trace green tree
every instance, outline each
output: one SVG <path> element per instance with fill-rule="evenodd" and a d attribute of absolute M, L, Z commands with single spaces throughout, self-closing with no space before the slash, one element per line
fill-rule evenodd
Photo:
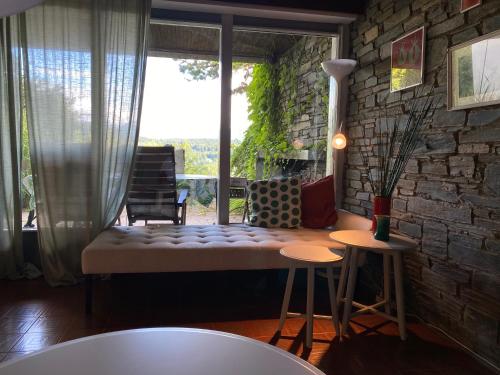
<path fill-rule="evenodd" d="M 179 62 L 179 71 L 185 75 L 187 80 L 192 81 L 199 81 L 219 78 L 219 62 L 211 60 L 192 60 L 180 59 Z M 252 74 L 254 64 L 241 62 L 233 62 L 232 66 L 233 72 L 240 71 L 244 71 L 244 81 L 237 87 L 233 90 L 233 94 L 239 94 L 245 92 Z"/>

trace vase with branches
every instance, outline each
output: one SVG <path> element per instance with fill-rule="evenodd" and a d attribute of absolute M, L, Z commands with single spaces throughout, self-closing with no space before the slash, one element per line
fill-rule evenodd
<path fill-rule="evenodd" d="M 408 111 L 399 115 L 394 119 L 389 119 L 386 108 L 384 118 L 379 119 L 375 132 L 374 145 L 370 148 L 366 146 L 360 146 L 360 152 L 366 171 L 366 176 L 372 191 L 375 196 L 373 208 L 372 231 L 376 229 L 376 215 L 390 215 L 391 197 L 413 153 L 420 141 L 427 122 L 438 104 L 434 92 L 434 85 L 432 85 L 427 93 L 423 93 L 426 87 L 422 86 L 416 90 L 416 97 L 410 102 Z"/>

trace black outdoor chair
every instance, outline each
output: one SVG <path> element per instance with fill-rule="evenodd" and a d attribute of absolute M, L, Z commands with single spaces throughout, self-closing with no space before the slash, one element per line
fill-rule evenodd
<path fill-rule="evenodd" d="M 138 220 L 143 220 L 146 222 L 154 220 L 171 221 L 175 224 L 180 224 L 185 225 L 186 221 L 186 201 L 188 194 L 188 189 L 181 189 L 178 194 L 176 186 L 175 161 L 174 146 L 151 147 L 147 146 L 137 148 L 137 154 L 132 174 L 132 180 L 126 206 L 129 225 L 133 225 Z"/>

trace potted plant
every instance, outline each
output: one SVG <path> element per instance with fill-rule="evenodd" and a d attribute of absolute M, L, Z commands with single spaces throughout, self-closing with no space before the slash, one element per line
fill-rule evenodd
<path fill-rule="evenodd" d="M 416 147 L 419 143 L 429 115 L 433 113 L 436 107 L 437 101 L 433 95 L 434 87 L 433 85 L 428 93 L 422 96 L 424 87 L 417 91 L 416 98 L 411 101 L 408 113 L 398 115 L 394 121 L 388 118 L 386 113 L 385 119 L 379 119 L 375 132 L 376 143 L 373 147 L 373 154 L 369 154 L 369 150 L 365 147 L 361 147 L 361 154 L 364 166 L 367 170 L 367 178 L 372 190 L 375 195 L 373 204 L 372 231 L 376 230 L 376 215 L 390 215 L 391 203 L 391 196 L 404 170 Z M 370 166 L 369 159 L 376 160 Z"/>

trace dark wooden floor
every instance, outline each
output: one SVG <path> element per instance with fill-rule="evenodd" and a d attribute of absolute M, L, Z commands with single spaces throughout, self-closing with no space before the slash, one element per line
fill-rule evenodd
<path fill-rule="evenodd" d="M 288 319 L 281 338 L 275 338 L 286 272 L 222 272 L 212 273 L 128 276 L 99 281 L 96 286 L 94 315 L 86 317 L 83 312 L 83 286 L 51 288 L 42 280 L 0 281 L 0 361 L 10 359 L 61 342 L 99 333 L 143 327 L 176 326 L 206 328 L 239 334 L 270 343 L 304 358 L 328 374 L 424 374 L 428 375 L 459 374 L 494 374 L 438 332 L 420 323 L 410 320 L 408 325 L 409 335 L 405 343 L 399 339 L 396 325 L 372 316 L 358 317 L 351 323 L 349 337 L 340 342 L 336 337 L 330 321 L 315 321 L 313 351 L 303 352 L 305 328 L 303 319 Z M 328 314 L 328 305 L 325 280 L 317 278 L 316 313 Z M 304 275 L 299 273 L 292 301 L 292 307 L 295 311 L 304 309 L 305 294 Z"/>

